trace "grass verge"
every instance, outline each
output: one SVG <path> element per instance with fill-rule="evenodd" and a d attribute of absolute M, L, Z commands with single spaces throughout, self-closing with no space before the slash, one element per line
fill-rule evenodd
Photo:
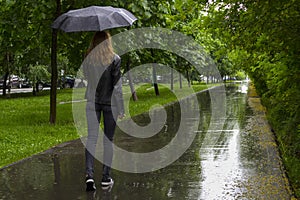
<path fill-rule="evenodd" d="M 72 114 L 72 103 L 60 104 L 58 102 L 70 102 L 72 99 L 72 89 L 68 90 L 59 90 L 57 96 L 57 123 L 55 126 L 49 124 L 49 92 L 46 91 L 39 94 L 39 96 L 33 96 L 30 94 L 21 94 L 11 95 L 11 99 L 0 98 L 0 127 L 1 125 L 0 134 L 0 168 L 14 162 L 50 148 L 60 143 L 79 138 L 74 125 Z M 130 115 L 133 116 L 145 112 L 154 105 L 158 104 L 163 105 L 171 102 L 177 99 L 173 92 L 169 89 L 167 85 L 159 85 L 160 96 L 155 96 L 151 84 L 148 84 L 137 87 L 137 93 L 139 100 L 135 102 L 131 100 L 129 105 Z M 192 85 L 195 92 L 206 89 L 216 85 L 197 84 L 199 85 Z M 183 86 L 182 90 L 175 87 L 174 90 L 182 97 L 186 96 L 187 86 Z M 130 95 L 130 91 L 129 86 L 124 86 L 123 90 L 125 94 Z"/>
<path fill-rule="evenodd" d="M 48 95 L 35 96 L 5 99 L 0 99 L 1 104 L 0 105 L 0 127 L 1 125 L 0 134 L 0 167 L 2 167 L 16 161 L 47 149 L 59 143 L 77 138 L 76 130 L 73 123 L 72 116 L 71 104 L 61 105 L 57 104 L 57 119 L 58 123 L 54 126 L 49 124 L 49 103 L 50 99 Z M 58 91 L 58 101 L 70 98 L 72 90 Z"/>

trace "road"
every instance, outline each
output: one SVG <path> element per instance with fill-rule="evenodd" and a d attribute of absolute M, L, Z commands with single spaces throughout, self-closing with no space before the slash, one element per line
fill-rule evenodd
<path fill-rule="evenodd" d="M 10 93 L 12 94 L 19 93 L 29 93 L 33 91 L 33 88 L 15 88 L 11 89 Z M 44 90 L 50 90 L 50 87 L 46 87 L 44 88 L 42 89 Z M 3 93 L 3 91 L 4 90 L 0 89 L 0 95 L 4 94 Z M 5 91 L 8 93 L 8 90 Z"/>

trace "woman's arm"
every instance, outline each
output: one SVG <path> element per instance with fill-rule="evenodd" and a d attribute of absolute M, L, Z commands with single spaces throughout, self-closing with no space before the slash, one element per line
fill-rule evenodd
<path fill-rule="evenodd" d="M 115 55 L 113 68 L 112 69 L 112 77 L 114 90 L 113 93 L 113 97 L 117 105 L 118 111 L 119 116 L 124 116 L 124 105 L 123 98 L 122 87 L 121 70 L 120 71 L 121 63 L 121 58 L 117 55 Z"/>

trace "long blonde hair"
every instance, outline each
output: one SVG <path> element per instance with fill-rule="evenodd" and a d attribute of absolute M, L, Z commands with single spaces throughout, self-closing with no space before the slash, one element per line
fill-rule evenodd
<path fill-rule="evenodd" d="M 109 33 L 105 31 L 99 31 L 94 34 L 94 35 L 91 42 L 86 54 L 86 56 L 91 53 L 93 49 L 95 49 L 91 55 L 90 55 L 93 60 L 97 62 L 102 62 L 100 63 L 104 66 L 108 65 L 112 62 L 114 55 L 114 53 L 111 41 L 111 37 Z"/>

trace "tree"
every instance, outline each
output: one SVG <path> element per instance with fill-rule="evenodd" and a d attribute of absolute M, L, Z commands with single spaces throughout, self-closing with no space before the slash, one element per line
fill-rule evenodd
<path fill-rule="evenodd" d="M 268 118 L 271 125 L 276 134 L 288 173 L 292 184 L 297 194 L 300 195 L 299 168 L 300 159 L 296 152 L 300 152 L 300 139 L 299 135 L 300 119 L 300 108 L 298 104 L 300 101 L 300 75 L 300 37 L 299 33 L 300 15 L 300 2 L 296 1 L 250 1 L 227 0 L 223 1 L 215 1 L 210 10 L 212 14 L 211 18 L 207 20 L 211 28 L 220 29 L 220 37 L 228 43 L 231 52 L 236 51 L 232 55 L 238 52 L 239 57 L 235 56 L 231 57 L 234 66 L 239 63 L 240 68 L 248 74 L 255 84 L 256 89 L 268 111 Z"/>
<path fill-rule="evenodd" d="M 48 67 L 49 66 L 41 65 L 34 65 L 36 66 L 31 65 L 29 69 L 28 77 L 31 81 L 33 86 L 33 94 L 36 95 L 39 90 L 39 83 L 43 80 L 48 80 L 50 78 L 50 74 L 47 69 Z"/>

